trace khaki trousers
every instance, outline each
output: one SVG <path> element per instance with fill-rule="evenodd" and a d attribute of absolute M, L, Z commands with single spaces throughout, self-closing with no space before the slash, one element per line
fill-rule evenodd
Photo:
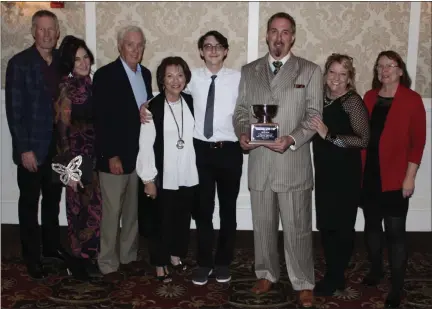
<path fill-rule="evenodd" d="M 102 197 L 102 215 L 100 231 L 100 253 L 98 259 L 99 268 L 102 273 L 106 274 L 117 271 L 121 263 L 126 264 L 137 260 L 138 242 L 138 177 L 135 171 L 130 174 L 122 175 L 117 175 L 101 172 L 99 174 Z M 120 232 L 120 216 L 122 228 Z"/>

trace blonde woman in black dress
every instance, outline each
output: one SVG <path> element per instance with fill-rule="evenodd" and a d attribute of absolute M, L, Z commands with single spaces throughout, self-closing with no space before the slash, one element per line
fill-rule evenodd
<path fill-rule="evenodd" d="M 355 71 L 352 58 L 346 55 L 333 54 L 326 60 L 324 76 L 324 99 L 323 120 L 316 118 L 312 120 L 312 126 L 317 132 L 313 140 L 313 150 L 315 173 L 315 199 L 317 228 L 320 232 L 326 263 L 326 273 L 323 279 L 315 285 L 314 294 L 318 296 L 330 296 L 337 290 L 343 290 L 345 286 L 344 272 L 349 263 L 354 245 L 355 229 L 354 229 L 360 197 L 362 168 L 361 157 L 361 149 L 367 147 L 369 136 L 368 114 L 362 99 L 355 89 Z"/>

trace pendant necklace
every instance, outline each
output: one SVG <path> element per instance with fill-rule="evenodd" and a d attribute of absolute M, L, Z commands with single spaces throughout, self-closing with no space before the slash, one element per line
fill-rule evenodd
<path fill-rule="evenodd" d="M 331 99 L 326 96 L 324 98 L 324 107 L 327 107 L 331 105 L 337 98 L 335 99 Z"/>
<path fill-rule="evenodd" d="M 170 105 L 166 99 L 166 101 L 169 108 L 174 119 L 175 123 L 177 127 L 178 133 L 178 138 L 179 138 L 176 144 L 176 147 L 179 149 L 183 149 L 185 143 L 183 139 L 184 127 L 183 122 L 184 124 L 183 117 L 183 103 L 182 98 L 180 95 L 181 113 L 181 135 L 180 133 L 180 129 L 177 121 L 171 106 Z"/>

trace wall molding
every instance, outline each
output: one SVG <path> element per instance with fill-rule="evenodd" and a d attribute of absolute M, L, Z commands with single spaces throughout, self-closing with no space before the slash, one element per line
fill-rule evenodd
<path fill-rule="evenodd" d="M 248 29 L 248 37 L 247 60 L 247 64 L 257 59 L 259 54 L 259 24 L 260 2 L 249 2 Z"/>
<path fill-rule="evenodd" d="M 408 36 L 408 40 L 407 63 L 407 70 L 412 79 L 412 83 L 411 88 L 415 89 L 416 78 L 418 57 L 418 48 L 420 32 L 421 7 L 421 2 L 410 2 L 410 18 Z"/>
<path fill-rule="evenodd" d="M 92 2 L 86 1 L 84 11 L 85 9 L 85 37 L 86 43 L 90 50 L 92 51 L 95 61 L 94 65 L 92 67 L 92 71 L 95 72 L 97 68 L 96 62 L 97 56 L 97 46 L 96 23 L 96 2 Z"/>

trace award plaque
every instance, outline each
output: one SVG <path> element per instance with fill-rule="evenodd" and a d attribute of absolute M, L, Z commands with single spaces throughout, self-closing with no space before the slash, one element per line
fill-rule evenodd
<path fill-rule="evenodd" d="M 272 120 L 276 115 L 278 110 L 278 105 L 258 104 L 260 105 L 251 105 L 252 113 L 255 118 L 259 121 L 250 125 L 250 144 L 266 144 L 273 143 L 279 136 L 279 126 L 277 123 L 273 123 Z"/>

